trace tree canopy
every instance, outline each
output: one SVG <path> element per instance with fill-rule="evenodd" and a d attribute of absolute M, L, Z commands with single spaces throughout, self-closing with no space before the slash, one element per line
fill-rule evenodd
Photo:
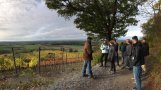
<path fill-rule="evenodd" d="M 57 11 L 57 13 L 61 16 L 69 19 L 73 16 L 75 16 L 76 17 L 74 21 L 74 22 L 76 25 L 76 27 L 87 32 L 98 34 L 103 37 L 110 39 L 113 37 L 111 36 L 118 37 L 125 35 L 127 31 L 127 27 L 130 25 L 136 25 L 137 21 L 135 16 L 138 15 L 138 6 L 142 4 L 143 1 L 141 0 L 46 0 L 46 4 L 49 9 L 53 9 Z"/>

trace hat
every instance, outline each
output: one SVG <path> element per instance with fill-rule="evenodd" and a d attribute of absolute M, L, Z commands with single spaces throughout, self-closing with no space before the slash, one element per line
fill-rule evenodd
<path fill-rule="evenodd" d="M 138 41 L 138 37 L 137 36 L 133 36 L 132 39 Z"/>
<path fill-rule="evenodd" d="M 146 40 L 145 36 L 144 38 L 143 36 L 142 40 Z"/>
<path fill-rule="evenodd" d="M 92 37 L 87 37 L 87 39 L 92 40 Z"/>

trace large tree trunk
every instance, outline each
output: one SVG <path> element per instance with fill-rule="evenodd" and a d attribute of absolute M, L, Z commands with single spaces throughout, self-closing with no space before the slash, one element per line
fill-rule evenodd
<path fill-rule="evenodd" d="M 112 32 L 117 22 L 116 21 L 117 17 L 116 19 L 117 7 L 118 9 L 117 5 L 117 1 L 119 0 L 115 0 L 113 7 L 114 6 L 113 16 L 112 19 L 109 19 L 109 24 L 110 24 L 107 31 L 108 31 L 107 34 L 106 39 L 110 40 L 109 41 L 113 38 L 115 37 L 112 37 Z"/>
<path fill-rule="evenodd" d="M 109 30 L 108 28 L 107 32 L 108 30 L 106 37 L 106 39 L 110 41 L 112 38 L 112 36 L 111 38 L 112 34 L 111 31 L 108 31 Z"/>

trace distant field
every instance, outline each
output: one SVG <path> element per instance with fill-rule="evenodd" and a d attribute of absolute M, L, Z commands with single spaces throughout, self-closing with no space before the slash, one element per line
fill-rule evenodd
<path fill-rule="evenodd" d="M 81 51 L 83 43 L 83 41 L 38 41 L 40 42 L 36 41 L 34 42 L 0 42 L 0 54 L 6 54 L 11 53 L 11 49 L 13 48 L 17 51 L 16 52 L 20 53 L 24 53 L 29 52 L 37 51 L 39 47 L 43 49 L 52 49 L 61 50 L 61 48 L 69 49 L 73 49 L 79 51 Z"/>
<path fill-rule="evenodd" d="M 62 61 L 65 62 L 75 62 L 75 59 L 83 57 L 82 56 L 82 50 L 83 42 L 74 41 L 64 42 L 56 41 L 58 42 L 1 42 L 0 45 L 0 70 L 6 70 L 14 68 L 14 65 L 12 53 L 12 48 L 14 48 L 15 57 L 16 61 L 16 66 L 23 67 L 32 67 L 37 65 L 38 63 L 38 52 L 39 46 L 41 49 L 41 64 L 44 65 L 44 63 L 51 64 L 62 63 Z"/>

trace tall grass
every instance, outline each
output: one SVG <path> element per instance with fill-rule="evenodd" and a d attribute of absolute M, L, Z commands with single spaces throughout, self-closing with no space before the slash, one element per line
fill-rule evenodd
<path fill-rule="evenodd" d="M 147 58 L 147 62 L 148 74 L 149 75 L 148 79 L 148 83 L 146 87 L 145 86 L 145 90 L 161 90 L 161 49 L 155 48 L 154 47 L 151 51 L 151 55 Z"/>

